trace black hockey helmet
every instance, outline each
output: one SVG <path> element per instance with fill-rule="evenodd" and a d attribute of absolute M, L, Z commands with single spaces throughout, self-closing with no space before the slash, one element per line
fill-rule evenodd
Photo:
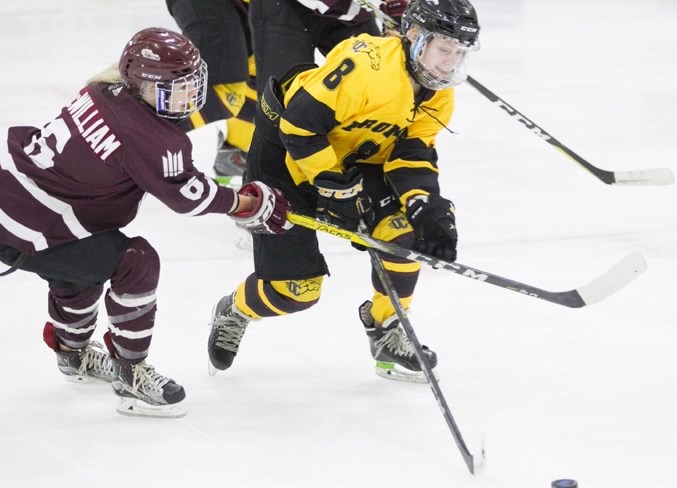
<path fill-rule="evenodd" d="M 474 45 L 478 40 L 480 28 L 476 11 L 468 0 L 410 0 L 402 18 L 401 30 L 405 35 L 414 23 L 430 32 L 440 34 L 454 38 L 470 46 Z"/>
<path fill-rule="evenodd" d="M 417 82 L 428 89 L 438 90 L 455 86 L 463 82 L 467 77 L 465 65 L 469 52 L 479 50 L 479 26 L 475 9 L 468 0 L 410 0 L 402 18 L 402 33 L 405 37 L 405 43 L 409 49 L 408 69 Z M 442 61 L 439 53 L 445 53 Z"/>

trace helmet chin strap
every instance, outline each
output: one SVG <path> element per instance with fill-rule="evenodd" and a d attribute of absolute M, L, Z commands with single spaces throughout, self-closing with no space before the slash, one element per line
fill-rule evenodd
<path fill-rule="evenodd" d="M 422 86 L 416 74 L 415 66 L 411 56 L 411 47 L 412 43 L 410 39 L 406 37 L 402 37 L 402 42 L 404 47 L 405 59 L 405 66 L 407 70 L 408 75 L 417 86 L 422 87 Z"/>
<path fill-rule="evenodd" d="M 156 95 L 153 83 L 149 82 L 143 82 L 137 91 L 131 90 L 134 94 L 154 109 L 155 109 L 157 104 Z M 132 88 L 129 84 L 127 88 Z"/>
<path fill-rule="evenodd" d="M 415 72 L 414 64 L 411 58 L 411 40 L 406 37 L 402 38 L 405 55 L 405 65 L 408 73 L 411 80 L 415 95 L 418 96 L 422 90 L 429 90 L 425 86 L 420 83 Z M 421 110 L 432 118 L 442 126 L 447 131 L 452 134 L 457 134 L 453 131 L 420 103 L 416 103 L 414 111 Z"/>

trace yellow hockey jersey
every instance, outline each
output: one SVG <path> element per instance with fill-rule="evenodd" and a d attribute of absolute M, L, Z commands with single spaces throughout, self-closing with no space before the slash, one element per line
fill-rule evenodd
<path fill-rule="evenodd" d="M 286 108 L 280 122 L 280 136 L 287 149 L 287 167 L 297 185 L 305 181 L 312 183 L 317 175 L 324 171 L 339 172 L 352 163 L 381 164 L 390 183 L 402 203 L 413 194 L 439 193 L 437 155 L 434 145 L 437 134 L 449 121 L 453 111 L 454 93 L 452 88 L 438 91 L 423 90 L 419 99 L 415 100 L 412 82 L 407 70 L 405 49 L 401 39 L 394 37 L 375 37 L 364 34 L 339 43 L 327 56 L 324 66 L 303 72 L 295 77 L 285 92 L 284 103 Z"/>

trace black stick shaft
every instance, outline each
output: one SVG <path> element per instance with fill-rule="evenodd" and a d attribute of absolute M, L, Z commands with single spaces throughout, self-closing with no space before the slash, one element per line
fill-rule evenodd
<path fill-rule="evenodd" d="M 614 172 L 601 169 L 593 165 L 564 145 L 541 127 L 521 113 L 511 105 L 472 77 L 468 75 L 467 82 L 481 94 L 527 128 L 537 136 L 556 148 L 606 184 L 615 184 L 616 180 Z"/>
<path fill-rule="evenodd" d="M 394 308 L 402 326 L 414 349 L 417 358 L 428 381 L 430 387 L 437 401 L 439 407 L 457 446 L 470 472 L 475 475 L 475 462 L 474 457 L 468 449 L 465 443 L 444 396 L 423 352 L 422 347 L 408 318 L 400 299 L 386 270 L 377 252 L 373 249 L 367 249 L 373 266 Z"/>

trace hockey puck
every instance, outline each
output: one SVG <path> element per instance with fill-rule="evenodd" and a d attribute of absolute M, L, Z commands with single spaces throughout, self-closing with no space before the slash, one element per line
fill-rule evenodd
<path fill-rule="evenodd" d="M 551 482 L 551 488 L 577 488 L 578 484 L 576 480 L 568 479 L 558 479 Z"/>

